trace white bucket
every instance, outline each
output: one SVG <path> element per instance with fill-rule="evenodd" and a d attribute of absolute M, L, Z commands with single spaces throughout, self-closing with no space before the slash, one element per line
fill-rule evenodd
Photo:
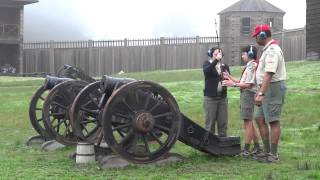
<path fill-rule="evenodd" d="M 77 145 L 76 158 L 76 162 L 77 164 L 81 163 L 82 164 L 91 162 L 95 161 L 95 156 L 94 145 L 90 143 L 86 142 L 79 142 Z"/>

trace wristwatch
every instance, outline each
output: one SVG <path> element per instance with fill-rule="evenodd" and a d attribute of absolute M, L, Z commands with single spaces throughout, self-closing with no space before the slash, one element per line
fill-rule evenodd
<path fill-rule="evenodd" d="M 262 92 L 258 92 L 258 96 L 263 96 L 266 95 Z"/>
<path fill-rule="evenodd" d="M 237 87 L 237 83 L 233 83 L 233 87 Z"/>

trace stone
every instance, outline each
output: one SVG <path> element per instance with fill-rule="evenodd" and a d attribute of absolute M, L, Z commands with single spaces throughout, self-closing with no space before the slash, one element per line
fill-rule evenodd
<path fill-rule="evenodd" d="M 118 155 L 110 155 L 106 156 L 100 159 L 99 163 L 99 167 L 102 169 L 119 168 L 123 168 L 129 166 L 130 164 L 129 162 Z"/>
<path fill-rule="evenodd" d="M 66 146 L 60 143 L 55 140 L 50 140 L 52 141 L 48 141 L 44 142 L 41 146 L 41 149 L 45 151 L 54 151 L 58 149 L 64 148 Z"/>
<path fill-rule="evenodd" d="M 43 136 L 37 135 L 38 136 L 33 136 L 28 139 L 26 143 L 27 146 L 38 145 L 40 145 L 44 143 L 45 142 L 45 138 Z"/>
<path fill-rule="evenodd" d="M 102 169 L 122 168 L 124 168 L 130 165 L 134 165 L 133 164 L 124 159 L 119 155 L 109 155 L 104 157 L 99 160 L 99 167 Z M 136 164 L 140 166 L 151 165 L 165 165 L 182 161 L 186 158 L 184 156 L 174 153 L 169 153 L 165 155 L 158 160 L 154 162 L 146 164 Z"/>
<path fill-rule="evenodd" d="M 95 146 L 95 150 L 96 160 L 99 161 L 100 161 L 105 157 L 109 155 L 113 154 L 113 152 L 111 148 L 107 147 L 101 147 Z"/>
<path fill-rule="evenodd" d="M 163 165 L 179 162 L 184 160 L 186 158 L 181 155 L 176 153 L 169 153 L 165 155 L 158 160 L 150 164 L 155 165 Z"/>

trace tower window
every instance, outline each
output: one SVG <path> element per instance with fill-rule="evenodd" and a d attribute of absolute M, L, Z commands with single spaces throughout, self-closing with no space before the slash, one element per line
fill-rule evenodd
<path fill-rule="evenodd" d="M 242 18 L 241 21 L 241 31 L 242 35 L 244 35 L 249 36 L 250 34 L 250 18 L 248 17 L 244 17 L 246 18 Z"/>
<path fill-rule="evenodd" d="M 275 26 L 274 25 L 274 18 L 267 18 L 266 23 L 271 27 Z"/>

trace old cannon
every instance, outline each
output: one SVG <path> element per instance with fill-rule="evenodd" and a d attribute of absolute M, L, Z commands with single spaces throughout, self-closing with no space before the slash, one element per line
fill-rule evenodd
<path fill-rule="evenodd" d="M 94 79 L 87 75 L 80 69 L 76 67 L 68 65 L 65 65 L 58 69 L 57 76 L 47 76 L 45 79 L 44 84 L 40 86 L 32 96 L 29 108 L 29 118 L 31 123 L 33 127 L 42 138 L 46 140 L 52 139 L 55 137 L 50 136 L 50 135 L 44 124 L 44 120 L 42 115 L 43 113 L 43 105 L 45 100 L 48 95 L 48 94 L 54 87 L 63 82 L 73 80 L 81 80 L 89 83 L 95 81 Z M 75 83 L 70 83 L 73 84 L 77 84 Z"/>
<path fill-rule="evenodd" d="M 91 139 L 101 141 L 102 137 L 110 148 L 121 156 L 129 161 L 136 163 L 147 163 L 155 161 L 168 153 L 177 140 L 201 151 L 215 155 L 232 155 L 240 153 L 240 137 L 219 137 L 207 131 L 180 112 L 178 105 L 171 93 L 163 87 L 153 82 L 145 81 L 137 81 L 132 79 L 112 78 L 104 75 L 98 88 L 98 83 L 93 83 L 82 90 L 83 95 L 78 94 L 71 108 L 72 119 L 76 133 L 84 139 L 90 139 L 91 134 L 96 137 Z M 98 92 L 90 97 L 90 93 L 99 88 Z M 150 141 L 147 137 L 151 137 L 155 140 Z M 160 130 L 161 136 L 156 135 Z M 87 131 L 89 126 L 91 126 L 91 130 Z M 91 100 L 84 99 L 85 97 Z M 90 85 L 92 89 L 89 89 Z"/>
<path fill-rule="evenodd" d="M 124 84 L 136 80 L 129 78 L 116 78 L 104 76 L 102 82 L 108 82 L 109 87 L 105 90 L 101 88 L 101 82 L 94 82 L 88 85 L 81 90 L 75 98 L 70 109 L 69 114 L 72 129 L 74 134 L 81 140 L 95 144 L 98 147 L 103 147 L 100 143 L 105 142 L 103 137 L 101 120 L 102 110 L 106 100 L 110 97 L 113 91 Z"/>

